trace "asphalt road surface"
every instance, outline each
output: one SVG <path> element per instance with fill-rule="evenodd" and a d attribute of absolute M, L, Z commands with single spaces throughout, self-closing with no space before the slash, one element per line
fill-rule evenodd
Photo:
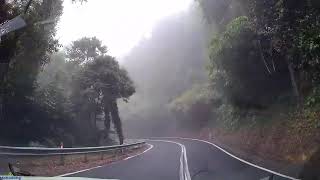
<path fill-rule="evenodd" d="M 270 173 L 242 162 L 232 157 L 208 143 L 193 140 L 181 139 L 161 139 L 162 141 L 146 141 L 153 146 L 149 150 L 138 156 L 94 169 L 73 174 L 67 176 L 109 179 L 132 180 L 204 180 L 208 179 L 213 180 L 258 180 L 263 179 L 271 175 Z M 285 178 L 277 177 L 273 179 L 287 179 Z"/>

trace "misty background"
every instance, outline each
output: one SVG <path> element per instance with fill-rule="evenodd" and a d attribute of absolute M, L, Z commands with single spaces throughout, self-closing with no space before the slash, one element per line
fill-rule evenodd
<path fill-rule="evenodd" d="M 127 70 L 135 83 L 137 90 L 136 94 L 131 97 L 129 103 L 121 103 L 120 108 L 120 115 L 124 122 L 125 132 L 131 137 L 165 136 L 176 131 L 178 125 L 170 110 L 169 105 L 173 100 L 185 91 L 191 88 L 195 85 L 205 83 L 207 80 L 205 65 L 207 61 L 207 37 L 208 31 L 199 7 L 193 4 L 188 10 L 163 19 L 155 25 L 152 31 L 152 36 L 148 39 L 142 39 L 125 57 L 121 59 L 122 64 Z"/>
<path fill-rule="evenodd" d="M 2 145 L 39 146 L 56 147 L 63 141 L 66 147 L 94 146 L 124 143 L 126 138 L 141 138 L 153 136 L 185 136 L 220 141 L 234 149 L 256 154 L 267 159 L 278 159 L 292 163 L 302 163 L 318 149 L 320 100 L 320 71 L 319 67 L 320 47 L 320 12 L 319 3 L 315 0 L 272 0 L 268 1 L 248 0 L 165 0 L 109 1 L 93 0 L 56 0 L 34 1 L 24 14 L 25 1 L 0 1 L 0 24 L 21 14 L 28 26 L 1 37 L 0 52 L 0 121 L 3 128 L 0 132 L 0 140 Z M 37 23 L 48 20 L 55 20 L 48 24 Z"/>

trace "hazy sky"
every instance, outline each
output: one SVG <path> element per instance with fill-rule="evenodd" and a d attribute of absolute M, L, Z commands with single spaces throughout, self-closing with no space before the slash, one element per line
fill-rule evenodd
<path fill-rule="evenodd" d="M 114 56 L 120 57 L 129 52 L 132 47 L 138 43 L 141 38 L 147 38 L 152 36 L 152 28 L 156 22 L 163 18 L 186 10 L 193 0 L 88 0 L 88 2 L 81 5 L 80 3 L 72 4 L 70 0 L 64 0 L 64 12 L 59 23 L 57 37 L 63 45 L 67 45 L 72 41 L 85 36 L 95 36 L 102 40 L 104 44 L 108 46 L 110 54 Z"/>

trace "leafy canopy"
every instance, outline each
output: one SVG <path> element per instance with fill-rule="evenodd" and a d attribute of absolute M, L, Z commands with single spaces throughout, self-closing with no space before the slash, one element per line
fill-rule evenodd
<path fill-rule="evenodd" d="M 83 68 L 80 72 L 79 81 L 81 83 L 81 87 L 85 89 L 93 89 L 94 91 L 104 93 L 102 94 L 110 99 L 116 99 L 120 98 L 127 99 L 135 92 L 135 87 L 134 89 L 133 81 L 130 79 L 126 70 L 121 68 L 117 62 L 114 57 L 107 55 L 97 57 L 94 61 L 86 63 Z"/>
<path fill-rule="evenodd" d="M 102 56 L 106 54 L 107 52 L 107 47 L 102 45 L 102 42 L 98 39 L 95 37 L 87 38 L 89 37 L 84 37 L 80 39 L 72 42 L 71 47 L 69 47 L 65 50 L 67 50 L 67 57 L 72 61 L 74 61 L 80 64 L 84 62 L 92 61 L 93 60 L 99 56 Z"/>

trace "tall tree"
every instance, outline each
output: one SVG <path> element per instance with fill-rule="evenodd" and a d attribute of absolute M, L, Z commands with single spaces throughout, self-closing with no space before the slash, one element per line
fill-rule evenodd
<path fill-rule="evenodd" d="M 101 42 L 95 38 L 83 38 L 74 42 L 73 41 L 71 48 L 68 49 L 67 54 L 70 59 L 79 63 L 82 64 L 77 77 L 76 80 L 78 94 L 86 95 L 84 97 L 86 101 L 94 103 L 98 106 L 101 106 L 104 112 L 106 136 L 109 132 L 111 119 L 114 124 L 121 144 L 123 143 L 123 136 L 121 120 L 120 119 L 117 104 L 117 99 L 121 98 L 127 101 L 128 99 L 135 91 L 133 84 L 126 71 L 120 67 L 115 58 L 106 54 L 106 47 L 102 46 Z M 88 113 L 93 112 L 90 109 Z"/>
<path fill-rule="evenodd" d="M 83 68 L 80 72 L 80 75 L 78 80 L 82 82 L 81 89 L 86 90 L 91 89 L 96 94 L 95 99 L 101 98 L 101 102 L 103 107 L 105 118 L 105 128 L 108 134 L 110 129 L 110 125 L 111 119 L 114 124 L 121 144 L 123 143 L 123 136 L 121 120 L 120 119 L 117 104 L 117 99 L 121 98 L 127 100 L 135 91 L 133 84 L 125 70 L 120 68 L 116 60 L 110 56 L 106 55 L 104 56 L 100 56 L 91 62 L 86 63 Z"/>
<path fill-rule="evenodd" d="M 46 0 L 48 1 L 34 1 L 30 4 L 27 3 L 31 1 L 6 1 L 5 6 L 1 6 L 1 11 L 7 11 L 8 18 L 11 19 L 19 15 L 23 14 L 22 17 L 27 25 L 22 29 L 11 32 L 1 37 L 0 54 L 1 59 L 6 61 L 7 69 L 4 80 L 1 80 L 1 87 L 2 91 L 0 95 L 1 102 L 0 107 L 2 112 L 1 120 L 7 126 L 17 130 L 17 132 L 14 131 L 10 132 L 4 131 L 2 137 L 9 136 L 19 132 L 20 129 L 25 127 L 26 123 L 27 124 L 33 121 L 28 115 L 31 106 L 34 102 L 32 97 L 36 78 L 41 66 L 49 61 L 49 55 L 53 52 L 57 50 L 58 45 L 58 41 L 54 38 L 56 30 L 56 21 L 45 25 L 36 23 L 49 19 L 59 20 L 58 19 L 62 13 L 62 1 Z M 26 6 L 30 7 L 28 11 L 24 11 Z M 28 136 L 27 134 L 23 134 L 24 136 Z"/>
<path fill-rule="evenodd" d="M 285 89 L 286 89 L 289 81 L 287 74 L 287 70 L 284 62 L 277 62 L 276 64 L 279 72 L 273 74 L 274 77 L 270 77 L 269 70 L 266 66 L 264 58 L 261 56 L 260 47 L 257 45 L 259 41 L 252 25 L 247 17 L 242 16 L 235 19 L 228 24 L 225 31 L 214 36 L 210 46 L 210 62 L 208 68 L 213 87 L 221 92 L 227 100 L 233 104 L 243 107 L 250 106 L 261 106 L 273 99 Z"/>
<path fill-rule="evenodd" d="M 304 88 L 302 84 L 306 82 L 313 83 L 319 82 L 319 76 L 318 71 L 319 64 L 318 60 L 319 44 L 319 23 L 320 11 L 318 2 L 314 1 L 284 0 L 282 1 L 278 0 L 262 1 L 252 0 L 250 12 L 253 23 L 257 32 L 260 37 L 262 45 L 266 47 L 264 53 L 271 58 L 272 61 L 284 61 L 286 62 L 291 81 L 293 91 L 298 103 L 301 103 L 301 90 Z M 277 59 L 274 57 L 281 57 Z"/>

